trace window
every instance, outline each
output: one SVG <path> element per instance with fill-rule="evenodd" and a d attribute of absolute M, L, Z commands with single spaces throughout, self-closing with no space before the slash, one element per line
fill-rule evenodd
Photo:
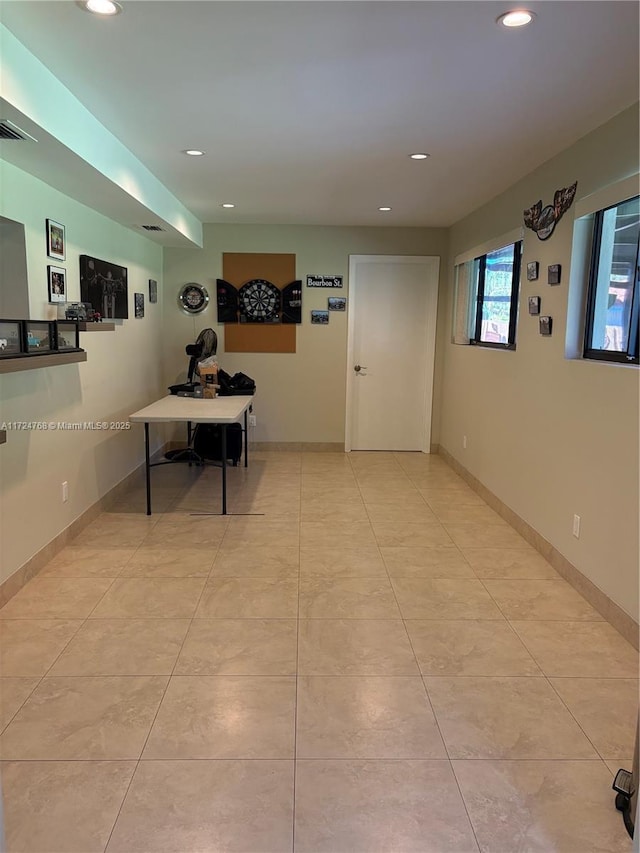
<path fill-rule="evenodd" d="M 584 357 L 592 359 L 639 364 L 638 336 L 640 291 L 639 278 L 640 197 L 636 197 L 596 212 L 594 219 L 593 246 L 588 290 L 585 332 Z"/>
<path fill-rule="evenodd" d="M 522 245 L 522 241 L 518 241 L 476 258 L 473 262 L 471 277 L 471 304 L 475 309 L 475 318 L 472 317 L 471 343 L 478 345 L 515 349 L 515 341 Z"/>

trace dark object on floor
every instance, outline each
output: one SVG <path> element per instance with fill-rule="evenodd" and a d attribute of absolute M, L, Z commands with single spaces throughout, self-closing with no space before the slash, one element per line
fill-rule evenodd
<path fill-rule="evenodd" d="M 222 461 L 222 427 L 217 424 L 200 423 L 196 426 L 194 435 L 193 448 L 196 455 L 205 460 Z M 227 460 L 231 460 L 235 468 L 237 466 L 242 454 L 243 433 L 242 426 L 238 423 L 227 424 Z"/>

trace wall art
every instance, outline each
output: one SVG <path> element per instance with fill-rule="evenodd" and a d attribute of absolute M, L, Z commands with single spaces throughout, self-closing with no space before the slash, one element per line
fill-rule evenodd
<path fill-rule="evenodd" d="M 556 285 L 560 284 L 561 278 L 561 264 L 548 265 L 548 285 Z"/>
<path fill-rule="evenodd" d="M 66 269 L 59 267 L 50 265 L 47 267 L 48 273 L 48 301 L 51 303 L 62 303 L 66 302 Z"/>
<path fill-rule="evenodd" d="M 528 299 L 528 310 L 530 315 L 540 315 L 541 301 L 539 296 L 529 296 Z"/>
<path fill-rule="evenodd" d="M 149 287 L 149 303 L 157 303 L 158 299 L 157 298 L 157 281 L 150 279 L 148 283 Z"/>
<path fill-rule="evenodd" d="M 325 325 L 329 323 L 329 312 L 326 310 L 311 310 L 311 324 L 321 324 Z"/>
<path fill-rule="evenodd" d="M 135 318 L 144 318 L 144 293 L 134 293 L 134 300 Z"/>
<path fill-rule="evenodd" d="M 538 279 L 539 271 L 539 262 L 535 261 L 527 263 L 527 281 L 534 281 Z"/>
<path fill-rule="evenodd" d="M 346 298 L 340 297 L 328 297 L 328 311 L 346 311 Z"/>
<path fill-rule="evenodd" d="M 343 288 L 343 276 L 339 275 L 307 275 L 306 282 L 307 287 L 336 288 Z"/>
<path fill-rule="evenodd" d="M 105 319 L 127 319 L 129 315 L 128 310 L 128 297 L 127 268 L 102 260 L 85 255 L 80 255 L 80 285 L 81 301 L 90 303 L 94 309 Z"/>
<path fill-rule="evenodd" d="M 570 207 L 574 200 L 577 188 L 577 181 L 569 187 L 556 190 L 553 203 L 543 207 L 542 200 L 523 211 L 524 225 L 534 231 L 540 240 L 547 240 L 552 234 L 558 222 Z"/>
<path fill-rule="evenodd" d="M 546 336 L 551 336 L 552 332 L 552 316 L 541 316 L 539 319 L 539 331 L 541 335 Z"/>
<path fill-rule="evenodd" d="M 50 219 L 46 219 L 46 226 L 47 250 L 47 255 L 52 258 L 59 260 L 66 260 L 66 254 L 65 226 Z"/>

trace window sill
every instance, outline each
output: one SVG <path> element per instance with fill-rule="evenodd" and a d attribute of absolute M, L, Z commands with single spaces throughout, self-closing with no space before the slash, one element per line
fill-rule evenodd
<path fill-rule="evenodd" d="M 480 341 L 470 340 L 470 345 L 476 347 L 486 349 L 490 349 L 502 351 L 516 351 L 516 344 L 504 344 L 485 342 Z"/>

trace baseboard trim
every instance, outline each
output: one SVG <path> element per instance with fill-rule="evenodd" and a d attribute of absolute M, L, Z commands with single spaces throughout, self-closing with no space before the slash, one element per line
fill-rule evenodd
<path fill-rule="evenodd" d="M 454 471 L 459 474 L 480 497 L 506 521 L 551 564 L 554 569 L 577 591 L 636 649 L 640 648 L 639 627 L 635 620 L 621 608 L 591 581 L 537 531 L 503 502 L 444 448 L 440 447 L 438 452 Z"/>
<path fill-rule="evenodd" d="M 46 565 L 102 512 L 108 509 L 129 491 L 133 487 L 144 482 L 144 463 L 141 463 L 136 469 L 113 487 L 79 516 L 65 529 L 42 548 L 0 585 L 0 607 L 4 606 L 16 594 L 32 579 L 37 576 Z M 154 459 L 162 455 L 166 448 L 164 447 L 152 455 Z"/>

